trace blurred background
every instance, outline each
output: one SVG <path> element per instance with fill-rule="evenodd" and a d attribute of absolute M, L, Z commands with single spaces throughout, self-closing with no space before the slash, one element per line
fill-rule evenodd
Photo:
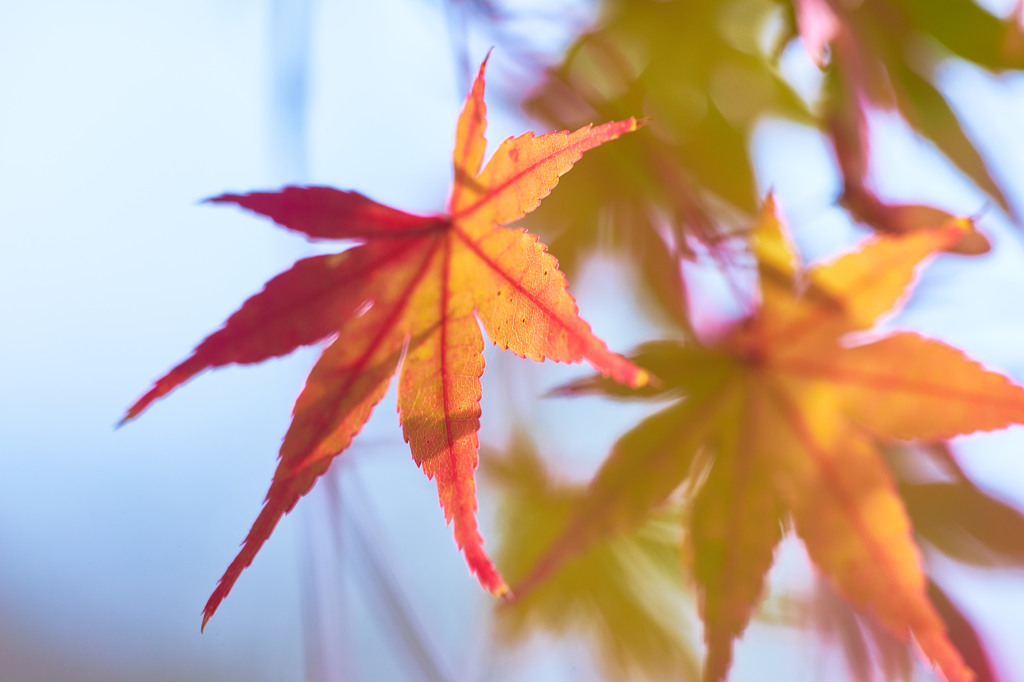
<path fill-rule="evenodd" d="M 430 680 L 697 679 L 701 639 L 692 590 L 679 572 L 672 509 L 636 534 L 599 547 L 563 578 L 563 601 L 499 610 L 470 576 L 438 509 L 435 486 L 410 462 L 390 393 L 330 475 L 285 519 L 200 636 L 201 608 L 259 510 L 295 398 L 318 350 L 202 376 L 128 426 L 113 430 L 127 406 L 268 279 L 300 257 L 326 250 L 237 210 L 197 205 L 208 195 L 309 183 L 352 189 L 409 212 L 444 210 L 455 121 L 476 66 L 493 45 L 488 74 L 489 147 L 526 129 L 543 131 L 635 115 L 651 119 L 645 131 L 587 156 L 529 221 L 568 272 L 584 318 L 619 352 L 656 338 L 686 339 L 725 323 L 739 312 L 720 247 L 772 188 L 807 261 L 833 255 L 874 230 L 913 229 L 893 206 L 918 203 L 977 218 L 993 249 L 979 256 L 942 255 L 924 276 L 910 305 L 885 324 L 946 340 L 993 368 L 1024 381 L 1024 250 L 1019 225 L 1024 209 L 1024 39 L 1016 0 L 870 1 L 832 5 L 845 29 L 819 67 L 797 34 L 793 5 L 772 0 L 491 2 L 478 0 L 92 2 L 0 2 L 0 677 L 4 680 Z M 938 490 L 906 451 L 894 453 L 932 576 L 950 604 L 944 611 L 988 679 L 1024 679 L 1019 630 L 1024 611 L 1024 429 L 959 438 L 950 449 L 965 474 Z M 532 514 L 564 515 L 615 439 L 657 405 L 540 396 L 587 369 L 521 361 L 487 348 L 482 422 L 481 521 L 501 569 L 530 553 Z M 778 555 L 769 596 L 737 648 L 733 680 L 934 679 L 906 649 L 851 612 L 815 578 L 798 543 L 786 542 Z"/>

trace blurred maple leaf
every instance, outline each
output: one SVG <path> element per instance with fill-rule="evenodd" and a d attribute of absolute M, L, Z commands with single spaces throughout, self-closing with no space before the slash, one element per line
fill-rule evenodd
<path fill-rule="evenodd" d="M 515 589 L 518 598 L 532 590 L 562 563 L 602 537 L 637 525 L 687 478 L 696 486 L 686 540 L 694 565 L 707 646 L 705 680 L 723 680 L 730 666 L 732 641 L 743 632 L 763 590 L 763 581 L 785 525 L 791 522 L 815 564 L 849 602 L 872 615 L 900 641 L 912 635 L 924 654 L 949 681 L 972 678 L 926 593 L 926 579 L 906 511 L 879 445 L 893 439 L 933 441 L 1024 422 L 1024 390 L 1003 376 L 986 370 L 952 347 L 909 333 L 891 334 L 866 343 L 849 334 L 869 330 L 878 317 L 895 306 L 912 283 L 918 264 L 934 252 L 957 244 L 973 227 L 963 219 L 901 237 L 878 237 L 832 262 L 802 270 L 769 199 L 752 234 L 762 296 L 758 310 L 716 341 L 705 346 L 661 343 L 646 350 L 664 366 L 676 355 L 678 366 L 691 368 L 661 382 L 664 392 L 680 392 L 684 399 L 649 418 L 619 439 L 564 531 Z M 563 393 L 600 390 L 602 383 L 590 380 L 564 387 Z"/>
<path fill-rule="evenodd" d="M 508 588 L 484 551 L 477 525 L 474 473 L 477 463 L 483 344 L 480 322 L 496 345 L 533 360 L 585 361 L 617 380 L 639 387 L 648 374 L 608 349 L 581 318 L 556 261 L 536 237 L 519 228 L 500 228 L 532 211 L 585 151 L 638 128 L 634 119 L 537 136 L 529 133 L 503 141 L 484 168 L 486 111 L 483 99 L 485 58 L 459 118 L 454 153 L 454 180 L 446 214 L 420 217 L 381 205 L 359 194 L 322 187 L 288 187 L 278 192 L 222 195 L 209 201 L 236 204 L 314 239 L 355 239 L 363 243 L 341 253 L 307 258 L 269 282 L 219 329 L 129 409 L 122 423 L 139 415 L 147 406 L 203 370 L 233 363 L 253 363 L 337 336 L 319 357 L 294 408 L 294 417 L 280 450 L 280 461 L 263 508 L 234 561 L 230 565 L 204 608 L 204 626 L 284 514 L 290 511 L 362 427 L 399 367 L 398 412 L 415 461 L 436 482 L 446 521 L 453 522 L 455 539 L 482 585 L 498 596 Z"/>
<path fill-rule="evenodd" d="M 710 245 L 755 212 L 758 197 L 749 150 L 756 122 L 767 113 L 813 124 L 812 115 L 762 49 L 764 27 L 777 8 L 771 0 L 737 0 L 633 1 L 612 0 L 602 3 L 603 15 L 597 27 L 579 37 L 567 50 L 563 63 L 550 70 L 538 89 L 523 102 L 528 113 L 554 125 L 567 126 L 596 117 L 619 117 L 615 112 L 641 112 L 651 123 L 636 135 L 587 159 L 553 198 L 529 219 L 530 228 L 541 232 L 561 256 L 562 267 L 571 273 L 584 253 L 603 247 L 636 263 L 646 288 L 670 320 L 686 328 L 686 301 L 678 266 L 678 256 L 690 254 L 690 235 Z"/>
<path fill-rule="evenodd" d="M 543 585 L 523 599 L 502 606 L 496 617 L 496 633 L 506 643 L 520 642 L 538 627 L 560 635 L 578 631 L 588 635 L 608 679 L 694 679 L 699 671 L 699 662 L 680 618 L 692 602 L 692 595 L 685 589 L 678 571 L 679 508 L 664 508 L 631 531 L 590 547 Z M 586 493 L 585 485 L 558 482 L 545 466 L 525 432 L 518 431 L 501 455 L 489 450 L 481 460 L 481 472 L 487 482 L 496 487 L 501 499 L 498 520 L 501 531 L 497 560 L 511 582 L 526 576 L 533 564 L 556 537 Z"/>
<path fill-rule="evenodd" d="M 1024 568 L 1024 514 L 981 490 L 962 473 L 953 453 L 945 443 L 926 445 L 905 444 L 886 449 L 888 465 L 898 483 L 899 493 L 906 506 L 918 544 L 927 550 L 924 554 L 925 564 L 929 569 L 928 594 L 947 627 L 950 638 L 976 676 L 977 682 L 993 682 L 998 679 L 982 638 L 969 618 L 946 592 L 930 568 L 938 553 L 961 564 L 984 568 Z M 909 679 L 913 654 L 908 642 L 900 641 L 870 618 L 861 616 L 828 585 L 820 583 L 809 606 L 814 624 L 823 636 L 837 639 L 846 655 L 852 678 L 859 680 L 876 679 L 868 665 L 873 659 L 883 674 L 882 679 Z"/>

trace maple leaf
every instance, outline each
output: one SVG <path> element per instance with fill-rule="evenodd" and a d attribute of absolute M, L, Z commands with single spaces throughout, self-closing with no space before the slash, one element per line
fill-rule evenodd
<path fill-rule="evenodd" d="M 414 460 L 436 484 L 446 521 L 454 524 L 454 538 L 483 586 L 497 596 L 509 589 L 485 552 L 477 526 L 475 482 L 484 344 L 480 322 L 495 344 L 535 361 L 586 362 L 618 381 L 640 387 L 648 374 L 606 347 L 580 316 L 555 258 L 525 229 L 498 227 L 516 221 L 535 208 L 584 152 L 639 127 L 634 118 L 537 136 L 531 132 L 503 141 L 484 168 L 486 110 L 483 98 L 485 58 L 459 118 L 454 153 L 454 179 L 446 214 L 416 216 L 379 204 L 359 194 L 325 187 L 287 187 L 280 191 L 221 195 L 209 201 L 236 204 L 314 239 L 355 239 L 363 243 L 340 253 L 303 259 L 265 286 L 128 410 L 123 422 L 136 417 L 153 402 L 203 370 L 233 363 L 256 363 L 335 336 L 313 368 L 293 409 L 293 420 L 280 449 L 280 460 L 263 508 L 204 609 L 203 627 L 276 526 L 359 432 L 400 366 L 397 411 Z"/>
<path fill-rule="evenodd" d="M 518 599 L 595 540 L 638 524 L 688 478 L 695 487 L 686 536 L 698 588 L 707 648 L 704 679 L 722 680 L 730 668 L 732 641 L 743 632 L 762 593 L 775 548 L 788 522 L 805 544 L 812 561 L 849 602 L 872 615 L 900 641 L 913 637 L 923 653 L 949 681 L 972 678 L 926 592 L 926 579 L 906 511 L 879 445 L 893 439 L 932 441 L 1024 422 L 1024 390 L 1003 376 L 986 370 L 950 346 L 910 333 L 894 333 L 866 343 L 849 335 L 870 329 L 878 317 L 895 306 L 912 283 L 917 266 L 931 254 L 956 244 L 972 226 L 964 219 L 898 237 L 875 237 L 856 251 L 803 271 L 769 200 L 752 235 L 762 292 L 758 310 L 708 346 L 659 344 L 646 348 L 655 365 L 679 364 L 692 368 L 662 380 L 662 392 L 681 392 L 686 398 L 647 419 L 618 441 L 565 530 L 515 590 Z M 592 380 L 567 386 L 562 392 L 598 390 L 601 383 Z"/>

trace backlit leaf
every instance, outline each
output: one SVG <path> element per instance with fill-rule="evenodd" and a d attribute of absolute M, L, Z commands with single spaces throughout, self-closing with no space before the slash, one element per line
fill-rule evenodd
<path fill-rule="evenodd" d="M 459 119 L 453 161 L 455 175 L 447 214 L 416 216 L 378 204 L 357 193 L 322 187 L 289 187 L 280 191 L 222 195 L 210 201 L 235 204 L 315 239 L 356 239 L 361 244 L 340 253 L 305 259 L 272 281 L 128 410 L 124 421 L 137 417 L 151 403 L 205 369 L 235 363 L 253 363 L 332 338 L 313 369 L 295 405 L 293 420 L 280 450 L 280 461 L 261 513 L 204 609 L 204 625 L 282 518 L 312 486 L 361 429 L 397 371 L 399 420 L 415 461 L 436 484 L 446 521 L 453 522 L 455 539 L 482 585 L 497 596 L 509 590 L 484 550 L 476 519 L 476 470 L 484 342 L 478 318 L 493 342 L 526 358 L 588 363 L 612 378 L 638 388 L 647 381 L 647 373 L 608 349 L 583 321 L 554 258 L 536 238 L 519 228 L 499 227 L 532 211 L 584 152 L 638 128 L 634 119 L 537 136 L 530 133 L 504 141 L 481 172 L 485 143 L 484 60 Z"/>

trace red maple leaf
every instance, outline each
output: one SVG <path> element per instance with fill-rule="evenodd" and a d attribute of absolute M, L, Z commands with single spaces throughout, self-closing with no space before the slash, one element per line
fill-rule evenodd
<path fill-rule="evenodd" d="M 647 373 L 608 349 L 580 316 L 555 258 L 525 229 L 503 227 L 534 209 L 585 151 L 638 128 L 634 119 L 537 136 L 530 132 L 504 141 L 481 172 L 485 146 L 486 111 L 483 99 L 485 58 L 459 118 L 454 153 L 454 180 L 446 214 L 417 216 L 384 206 L 357 193 L 324 187 L 287 187 L 280 191 L 218 196 L 209 201 L 236 204 L 314 239 L 358 239 L 361 244 L 340 253 L 303 259 L 266 285 L 129 409 L 123 421 L 136 417 L 154 401 L 209 367 L 259 362 L 333 337 L 309 375 L 280 451 L 280 462 L 260 515 L 204 608 L 204 626 L 276 526 L 359 432 L 398 370 L 398 412 L 415 461 L 436 482 L 446 521 L 453 522 L 455 539 L 482 585 L 497 596 L 509 590 L 485 552 L 477 526 L 475 484 L 484 346 L 480 322 L 496 345 L 536 361 L 587 362 L 606 375 L 635 387 L 647 382 Z"/>

